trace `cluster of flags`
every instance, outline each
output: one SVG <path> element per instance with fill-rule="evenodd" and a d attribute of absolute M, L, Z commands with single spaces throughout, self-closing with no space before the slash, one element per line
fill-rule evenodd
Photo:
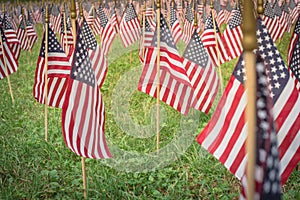
<path fill-rule="evenodd" d="M 67 5 L 49 5 L 50 23 L 44 26 L 44 36 L 42 40 L 40 53 L 37 62 L 33 92 L 34 98 L 40 103 L 62 109 L 62 130 L 66 146 L 79 156 L 99 159 L 112 157 L 105 140 L 105 109 L 100 90 L 105 79 L 108 68 L 106 59 L 113 41 L 118 33 L 125 48 L 140 40 L 139 58 L 143 66 L 137 89 L 164 102 L 183 114 L 187 114 L 193 108 L 208 114 L 219 90 L 220 83 L 216 68 L 229 61 L 239 57 L 237 64 L 210 121 L 197 137 L 198 143 L 218 159 L 228 170 L 242 181 L 242 185 L 246 188 L 245 166 L 247 159 L 245 144 L 247 133 L 247 123 L 245 119 L 245 110 L 247 102 L 247 93 L 244 86 L 245 74 L 242 41 L 243 35 L 241 30 L 242 18 L 240 5 L 215 5 L 214 9 L 209 9 L 201 2 L 195 1 L 194 5 L 187 1 L 182 2 L 166 1 L 160 13 L 156 13 L 155 5 L 147 2 L 143 5 L 136 3 L 107 2 L 99 5 L 83 2 L 83 16 L 79 16 L 79 7 L 77 10 L 76 29 L 72 29 L 70 16 Z M 257 85 L 257 156 L 256 168 L 258 173 L 256 177 L 257 193 L 272 197 L 281 194 L 280 185 L 284 184 L 300 159 L 300 116 L 299 112 L 300 104 L 299 87 L 300 75 L 300 22 L 299 13 L 300 5 L 289 5 L 275 1 L 274 5 L 267 1 L 263 16 L 257 18 L 257 35 L 258 49 L 254 51 L 256 55 Z M 1 18 L 0 75 L 1 79 L 16 71 L 21 49 L 30 51 L 37 40 L 35 23 L 45 23 L 45 6 L 22 12 L 16 8 L 17 18 L 4 13 Z M 292 31 L 292 25 L 296 22 L 288 49 L 288 66 L 286 66 L 274 42 L 280 41 L 286 31 Z M 186 45 L 183 55 L 179 54 L 176 45 L 180 38 Z M 96 35 L 100 35 L 100 46 L 95 39 Z M 241 199 L 246 197 L 242 189 Z M 222 31 L 223 23 L 226 28 Z"/>

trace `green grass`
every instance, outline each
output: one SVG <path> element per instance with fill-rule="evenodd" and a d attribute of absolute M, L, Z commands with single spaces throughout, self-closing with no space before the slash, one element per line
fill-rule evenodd
<path fill-rule="evenodd" d="M 113 159 L 101 160 L 86 159 L 86 165 L 88 192 L 89 199 L 238 199 L 240 188 L 240 182 L 219 162 L 212 156 L 202 149 L 194 139 L 209 120 L 213 111 L 208 116 L 193 110 L 188 117 L 183 117 L 171 108 L 161 103 L 161 150 L 155 153 L 156 149 L 155 123 L 155 107 L 156 100 L 146 95 L 136 91 L 140 68 L 137 46 L 126 49 L 120 44 L 120 39 L 116 38 L 109 56 L 109 68 L 106 80 L 101 90 L 105 102 L 106 114 L 106 132 L 107 140 L 115 157 Z M 83 199 L 81 171 L 81 159 L 70 151 L 64 144 L 61 129 L 61 110 L 49 107 L 49 142 L 44 141 L 44 106 L 36 102 L 32 96 L 35 68 L 41 40 L 41 27 L 38 25 L 39 41 L 34 47 L 31 54 L 27 52 L 22 52 L 18 71 L 10 76 L 15 101 L 12 105 L 8 89 L 7 79 L 0 80 L 0 199 Z M 284 187 L 284 199 L 300 199 L 300 171 L 295 170 Z M 222 66 L 222 72 L 225 86 L 228 81 L 236 61 L 235 60 Z M 284 38 L 278 46 L 285 59 L 290 35 L 286 34 Z M 178 44 L 180 52 L 185 48 L 182 42 Z M 128 95 L 127 88 L 132 93 Z M 122 96 L 129 95 L 128 99 Z M 150 113 L 153 107 L 154 113 Z M 159 159 L 157 155 L 163 155 Z M 177 154 L 172 154 L 173 150 Z"/>

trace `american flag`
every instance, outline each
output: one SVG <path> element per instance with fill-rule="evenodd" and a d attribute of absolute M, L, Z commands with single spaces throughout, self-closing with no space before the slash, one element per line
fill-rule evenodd
<path fill-rule="evenodd" d="M 189 79 L 185 69 L 183 65 L 183 58 L 179 54 L 174 43 L 171 33 L 163 16 L 161 15 L 160 21 L 161 25 L 160 38 L 160 82 L 160 90 L 159 99 L 171 106 L 183 114 L 187 114 L 190 108 L 193 95 L 193 90 Z M 156 47 L 157 47 L 157 31 L 156 31 L 150 48 L 146 48 L 144 65 L 142 73 L 139 81 L 138 90 L 147 94 L 153 97 L 157 98 L 157 86 L 158 82 L 157 71 L 157 55 L 158 51 Z"/>
<path fill-rule="evenodd" d="M 203 32 L 201 36 L 201 39 L 205 48 L 206 48 L 210 57 L 213 62 L 214 66 L 218 66 L 226 62 L 229 58 L 227 51 L 227 47 L 225 47 L 222 36 L 219 29 L 217 22 L 215 20 L 216 31 L 214 28 L 212 14 L 212 12 L 211 12 L 205 23 L 205 27 Z M 219 60 L 218 57 L 218 53 L 219 55 Z M 215 35 L 215 30 L 216 32 L 216 34 Z"/>
<path fill-rule="evenodd" d="M 198 0 L 197 10 L 200 17 L 201 18 L 205 7 L 200 0 L 200 3 Z"/>
<path fill-rule="evenodd" d="M 62 12 L 61 16 L 62 15 L 60 19 L 61 19 L 60 28 L 60 43 L 64 51 L 66 51 L 66 47 L 68 44 L 68 49 L 72 48 L 73 46 L 73 35 L 71 29 L 70 21 L 66 12 L 64 15 Z M 64 16 L 68 17 L 66 18 L 66 20 Z M 66 22 L 66 26 L 65 28 L 65 24 Z"/>
<path fill-rule="evenodd" d="M 145 20 L 145 31 L 144 35 L 142 31 L 142 36 L 140 37 L 142 37 L 140 41 L 139 54 L 140 62 L 143 63 L 144 63 L 144 58 L 145 48 L 147 48 L 151 46 L 154 35 L 154 32 L 151 27 L 146 17 Z"/>
<path fill-rule="evenodd" d="M 136 12 L 132 3 L 128 3 L 126 9 L 123 14 L 120 24 L 120 32 L 119 32 L 123 45 L 126 47 L 130 46 L 132 44 L 140 38 L 141 33 L 141 29 L 139 20 L 136 14 Z"/>
<path fill-rule="evenodd" d="M 280 32 L 280 25 L 274 13 L 274 11 L 272 7 L 271 8 L 271 3 L 267 1 L 265 6 L 264 11 L 263 19 L 266 25 L 267 29 L 268 29 L 273 40 L 274 41 L 275 41 L 279 38 Z"/>
<path fill-rule="evenodd" d="M 64 102 L 67 85 L 68 84 L 67 80 L 70 74 L 71 67 L 70 58 L 71 53 L 67 56 L 58 42 L 56 37 L 54 33 L 50 27 L 48 33 L 49 34 L 48 43 L 48 67 L 47 65 L 48 71 L 48 88 L 47 101 L 48 99 L 47 105 L 54 107 L 61 108 Z M 45 72 L 46 74 L 45 67 L 45 31 L 43 38 L 39 56 L 38 58 L 34 81 L 33 94 L 34 98 L 41 104 L 45 104 Z"/>
<path fill-rule="evenodd" d="M 82 35 L 85 42 L 86 43 L 89 54 L 90 60 L 92 64 L 92 67 L 95 73 L 95 76 L 97 81 L 97 85 L 101 88 L 106 76 L 107 72 L 107 66 L 108 66 L 105 58 L 103 50 L 100 48 L 90 28 L 85 20 L 83 20 L 83 22 L 81 26 Z"/>
<path fill-rule="evenodd" d="M 184 23 L 182 37 L 182 39 L 187 45 L 193 33 L 195 28 L 194 25 L 193 20 L 194 22 L 194 17 L 191 4 L 188 4 L 186 9 L 186 13 Z"/>
<path fill-rule="evenodd" d="M 17 35 L 11 24 L 8 19 L 6 14 L 4 14 L 3 21 L 4 27 L 3 25 L 4 31 L 4 33 L 6 37 L 7 41 L 7 42 L 9 45 L 13 54 L 15 55 L 16 60 L 18 60 L 20 55 L 21 48 L 20 43 L 17 37 Z"/>
<path fill-rule="evenodd" d="M 68 88 L 67 88 L 65 101 L 62 110 L 62 130 L 66 146 L 76 154 L 83 157 L 99 159 L 112 157 L 107 145 L 104 133 L 105 115 L 104 105 L 94 71 L 89 56 L 86 42 L 80 28 L 77 35 L 76 44 L 71 72 L 68 82 Z"/>
<path fill-rule="evenodd" d="M 60 30 L 61 14 L 59 8 L 55 5 L 53 5 L 49 11 L 50 15 L 50 22 L 53 26 L 54 29 L 53 29 L 55 33 L 59 33 L 60 31 Z M 67 7 L 65 7 L 65 10 L 67 10 Z"/>
<path fill-rule="evenodd" d="M 17 61 L 9 46 L 7 43 L 7 40 L 2 27 L 0 28 L 1 34 L 0 32 L 2 39 L 2 45 L 0 42 L 0 79 L 3 79 L 7 76 L 17 71 L 18 67 L 18 59 Z M 6 62 L 6 67 L 5 65 Z"/>
<path fill-rule="evenodd" d="M 288 23 L 289 22 L 285 21 L 285 17 L 284 13 L 279 5 L 278 0 L 277 0 L 274 5 L 274 13 L 277 20 L 279 24 L 279 34 L 278 39 L 282 38 L 284 34 L 287 29 L 288 25 Z"/>
<path fill-rule="evenodd" d="M 299 39 L 300 33 L 300 18 L 299 16 L 295 26 L 294 31 L 290 40 L 290 42 L 288 48 L 288 56 L 287 60 L 289 64 L 291 59 L 292 59 L 292 55 L 294 48 L 295 45 Z"/>
<path fill-rule="evenodd" d="M 227 10 L 223 9 L 221 9 L 221 10 L 218 14 L 216 18 L 216 20 L 220 27 L 221 26 L 223 25 L 221 24 L 224 24 L 226 19 L 225 18 L 225 14 L 226 10 L 228 12 Z"/>
<path fill-rule="evenodd" d="M 106 17 L 110 17 L 110 7 L 108 3 L 108 1 L 105 1 L 104 5 L 103 10 L 106 16 Z"/>
<path fill-rule="evenodd" d="M 96 9 L 92 6 L 89 11 L 88 13 L 87 11 L 87 16 L 85 17 L 86 21 L 90 27 L 93 27 L 94 25 L 94 20 L 96 17 L 95 12 L 96 14 L 95 10 Z"/>
<path fill-rule="evenodd" d="M 114 28 L 110 22 L 105 14 L 103 9 L 101 8 L 103 7 L 99 7 L 98 14 L 98 15 L 100 22 L 99 26 L 100 24 L 101 42 L 102 48 L 105 55 L 108 55 L 109 50 L 114 39 L 116 35 L 116 32 Z"/>
<path fill-rule="evenodd" d="M 35 14 L 35 18 L 37 23 L 43 23 L 42 12 L 42 8 L 38 8 L 37 10 L 36 8 Z"/>
<path fill-rule="evenodd" d="M 300 10 L 300 3 L 297 3 L 297 5 L 294 4 L 294 1 L 290 1 L 290 5 L 291 10 L 290 19 L 292 24 L 298 19 Z M 291 7 L 292 3 L 293 5 L 293 7 Z"/>
<path fill-rule="evenodd" d="M 27 16 L 27 20 L 30 24 L 34 25 L 36 22 L 35 18 L 31 10 L 28 10 L 27 14 L 28 18 Z"/>
<path fill-rule="evenodd" d="M 175 44 L 177 44 L 177 43 L 181 37 L 182 35 L 182 31 L 180 23 L 176 15 L 176 10 L 174 6 L 170 6 L 170 27 L 171 33 L 173 37 Z"/>
<path fill-rule="evenodd" d="M 270 78 L 270 95 L 273 101 L 273 113 L 277 128 L 276 130 L 280 155 L 280 170 L 282 185 L 286 182 L 290 174 L 300 159 L 300 143 L 299 145 L 300 135 L 299 129 L 300 121 L 300 116 L 299 112 L 300 102 L 299 92 L 296 88 L 294 81 L 285 65 L 279 52 L 274 44 L 268 31 L 260 17 L 257 22 L 258 26 L 257 30 L 258 52 L 264 60 L 265 64 L 270 66 L 270 70 L 266 73 Z M 247 158 L 245 151 L 245 141 L 247 133 L 247 125 L 245 121 L 246 93 L 243 85 L 244 81 L 244 73 L 245 71 L 243 59 L 237 65 L 224 92 L 213 116 L 208 124 L 198 136 L 197 141 L 220 161 L 232 173 L 240 179 L 245 171 L 245 166 Z"/>
<path fill-rule="evenodd" d="M 268 77 L 266 73 L 266 68 L 263 63 L 263 60 L 259 57 L 257 57 L 256 66 L 256 132 L 256 160 L 254 176 L 255 178 L 255 192 L 254 199 L 268 199 L 277 200 L 281 199 L 281 194 L 282 194 L 280 177 L 279 154 L 276 135 L 275 126 L 272 110 L 272 100 L 270 99 L 269 92 Z M 242 190 L 240 200 L 246 200 L 247 186 L 247 177 L 246 172 L 242 178 Z"/>
<path fill-rule="evenodd" d="M 241 28 L 242 18 L 240 8 L 238 8 L 235 12 L 234 16 L 233 17 L 229 22 L 223 34 L 224 40 L 225 43 L 226 41 L 226 45 L 228 48 L 228 53 L 230 57 L 230 60 L 240 56 L 241 55 L 243 50 L 242 43 L 242 38 L 243 34 Z"/>
<path fill-rule="evenodd" d="M 291 59 L 289 63 L 289 68 L 292 73 L 292 76 L 295 80 L 295 82 L 299 91 L 300 91 L 300 42 L 299 38 L 298 38 L 291 54 Z"/>
<path fill-rule="evenodd" d="M 32 23 L 29 23 L 31 22 L 27 20 L 26 23 L 26 33 L 28 40 L 28 50 L 31 50 L 33 47 L 38 38 L 38 36 L 35 29 L 34 28 Z"/>
<path fill-rule="evenodd" d="M 110 22 L 114 28 L 117 34 L 119 31 L 119 24 L 117 14 L 115 8 L 116 7 L 112 7 L 111 11 Z"/>
<path fill-rule="evenodd" d="M 22 49 L 25 50 L 29 50 L 28 43 L 28 39 L 25 27 L 25 22 L 24 20 L 26 19 L 22 18 L 22 20 L 20 22 L 19 29 L 18 27 L 17 33 L 17 37 L 20 43 Z"/>
<path fill-rule="evenodd" d="M 194 90 L 194 93 L 192 101 L 192 107 L 201 111 L 207 114 L 211 107 L 216 95 L 218 92 L 219 82 L 217 74 L 213 66 L 208 54 L 203 45 L 198 32 L 195 30 L 183 54 L 184 60 L 183 64 L 184 64 L 187 74 L 191 82 L 191 84 Z"/>

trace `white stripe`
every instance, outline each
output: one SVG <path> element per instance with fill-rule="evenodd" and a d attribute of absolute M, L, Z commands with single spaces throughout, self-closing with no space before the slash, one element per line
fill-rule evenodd
<path fill-rule="evenodd" d="M 296 153 L 297 149 L 299 149 L 300 147 L 300 131 L 298 131 L 295 138 L 292 140 L 286 152 L 283 156 L 280 161 L 280 174 L 282 174 L 290 162 L 293 157 Z"/>
<path fill-rule="evenodd" d="M 214 127 L 208 127 L 212 129 L 208 132 L 211 134 L 207 135 L 207 136 L 203 142 L 202 145 L 204 148 L 208 149 L 218 136 L 219 133 L 222 128 L 223 124 L 224 126 L 225 121 L 224 121 L 226 116 L 224 115 L 228 112 L 226 111 L 228 110 L 222 109 L 222 111 L 220 114 L 218 120 L 217 118 L 217 122 Z M 233 101 L 236 93 L 241 83 L 239 81 L 235 80 L 233 81 L 233 85 L 226 99 L 226 101 L 224 105 L 226 105 L 230 108 Z M 224 97 L 222 96 L 222 98 L 226 98 Z M 225 95 L 225 94 L 226 93 L 222 94 Z"/>
<path fill-rule="evenodd" d="M 219 159 L 221 157 L 230 141 L 232 137 L 235 133 L 237 130 L 236 128 L 242 116 L 242 114 L 245 109 L 247 102 L 247 97 L 246 92 L 244 92 L 240 99 L 240 101 L 237 106 L 233 116 L 232 117 L 230 122 L 227 130 L 226 133 L 222 139 L 221 143 L 218 146 L 218 147 L 214 153 L 215 157 Z M 234 161 L 236 156 L 240 150 L 245 140 L 245 135 L 243 138 L 244 131 L 242 131 L 239 136 L 237 140 L 234 144 L 234 146 L 232 150 L 231 151 L 230 155 L 225 163 L 225 166 L 231 166 L 232 163 L 229 161 Z M 234 160 L 229 159 L 234 157 Z M 227 117 L 226 115 L 225 118 Z"/>

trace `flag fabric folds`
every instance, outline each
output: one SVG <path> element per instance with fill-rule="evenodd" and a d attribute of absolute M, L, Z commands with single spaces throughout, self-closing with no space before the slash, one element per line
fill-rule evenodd
<path fill-rule="evenodd" d="M 126 9 L 123 14 L 122 17 L 120 24 L 120 28 L 119 32 L 122 42 L 125 47 L 127 47 L 131 45 L 140 38 L 141 32 L 140 23 L 133 5 L 132 3 L 128 3 Z"/>
<path fill-rule="evenodd" d="M 212 13 L 212 11 L 207 19 L 206 18 L 205 26 L 204 30 L 201 35 L 201 39 L 205 48 L 206 48 L 210 57 L 213 62 L 214 66 L 218 66 L 224 63 L 229 59 L 227 51 L 227 47 L 226 47 L 219 29 L 217 22 L 215 20 L 215 29 L 214 31 L 214 26 Z"/>
<path fill-rule="evenodd" d="M 269 32 L 272 38 L 274 42 L 275 41 L 279 38 L 280 32 L 280 26 L 279 22 L 276 17 L 274 13 L 274 11 L 272 7 L 271 8 L 271 3 L 267 1 L 265 7 L 264 12 L 263 19 Z"/>
<path fill-rule="evenodd" d="M 71 52 L 68 57 L 58 42 L 56 37 L 53 32 L 51 28 L 49 28 L 48 49 L 48 84 L 47 105 L 58 108 L 62 108 L 64 102 L 67 85 L 67 78 L 69 77 L 71 68 L 70 58 Z M 45 67 L 45 31 L 43 38 L 39 56 L 38 58 L 34 81 L 33 94 L 34 98 L 41 104 L 45 104 L 45 72 L 46 74 Z"/>
<path fill-rule="evenodd" d="M 170 28 L 172 35 L 174 39 L 175 44 L 177 44 L 177 43 L 181 37 L 182 35 L 182 31 L 180 23 L 176 15 L 176 10 L 174 6 L 170 6 Z"/>
<path fill-rule="evenodd" d="M 279 154 L 276 135 L 275 126 L 272 110 L 272 101 L 270 98 L 269 89 L 268 78 L 266 71 L 271 69 L 267 69 L 264 65 L 263 60 L 257 55 L 256 64 L 256 132 L 256 148 L 255 152 L 256 156 L 255 169 L 254 175 L 255 179 L 255 200 L 264 199 L 280 200 L 282 192 L 281 188 L 279 158 Z M 246 199 L 247 187 L 247 175 L 245 170 L 245 174 L 242 178 L 242 190 L 240 200 Z"/>
<path fill-rule="evenodd" d="M 183 58 L 179 54 L 174 43 L 171 33 L 163 16 L 161 15 L 160 21 L 161 25 L 160 40 L 160 63 L 159 84 L 160 90 L 159 99 L 171 106 L 183 114 L 187 114 L 191 106 L 191 102 L 193 97 L 193 90 L 189 79 L 185 69 L 183 65 Z M 157 56 L 158 52 L 157 48 L 157 29 L 156 31 L 150 48 L 146 48 L 144 65 L 141 76 L 139 81 L 138 90 L 142 92 L 146 93 L 153 97 L 157 98 L 157 86 L 158 82 L 157 71 Z"/>
<path fill-rule="evenodd" d="M 85 41 L 89 53 L 89 57 L 92 64 L 92 67 L 95 73 L 95 75 L 99 88 L 101 88 L 106 76 L 108 68 L 107 69 L 108 65 L 104 55 L 103 51 L 98 44 L 94 36 L 90 27 L 85 20 L 84 18 L 81 27 L 82 35 Z"/>
<path fill-rule="evenodd" d="M 184 22 L 182 37 L 182 40 L 187 44 L 189 41 L 191 37 L 194 32 L 194 22 L 193 24 L 194 19 L 194 15 L 193 13 L 191 4 L 188 4 L 186 8 L 186 14 Z"/>
<path fill-rule="evenodd" d="M 116 35 L 116 32 L 113 25 L 111 24 L 106 15 L 102 7 L 100 5 L 98 12 L 98 16 L 100 20 L 100 31 L 102 48 L 104 52 L 105 55 L 107 55 L 109 51 L 111 45 Z"/>
<path fill-rule="evenodd" d="M 213 66 L 208 54 L 203 45 L 200 38 L 199 33 L 195 30 L 183 54 L 184 60 L 183 64 L 184 64 L 186 71 L 188 76 L 191 81 L 191 84 L 194 90 L 194 93 L 192 101 L 192 107 L 201 111 L 208 114 L 214 100 L 218 91 L 219 85 L 219 80 L 216 72 Z"/>
<path fill-rule="evenodd" d="M 20 43 L 17 37 L 16 31 L 13 28 L 9 20 L 8 19 L 7 14 L 4 14 L 3 21 L 4 34 L 5 34 L 7 41 L 7 42 L 9 45 L 13 54 L 15 55 L 16 60 L 18 60 L 20 55 L 21 48 Z"/>
<path fill-rule="evenodd" d="M 104 133 L 105 113 L 103 100 L 101 96 L 100 89 L 97 83 L 95 72 L 92 66 L 89 56 L 87 45 L 82 32 L 80 28 L 77 33 L 76 45 L 71 72 L 68 82 L 68 86 L 65 99 L 62 110 L 62 129 L 65 143 L 67 147 L 77 155 L 88 158 L 100 159 L 103 158 L 108 158 L 112 157 L 107 145 Z"/>
<path fill-rule="evenodd" d="M 3 27 L 0 28 L 2 41 L 2 44 L 0 40 L 0 80 L 17 71 L 18 67 L 18 61 L 15 57 L 8 44 L 7 41 L 5 34 L 4 35 Z M 6 67 L 5 65 L 6 63 Z"/>
<path fill-rule="evenodd" d="M 294 81 L 291 77 L 290 73 L 286 67 L 266 27 L 259 17 L 257 30 L 258 52 L 264 61 L 270 68 L 268 75 L 270 78 L 270 93 L 273 103 L 273 109 L 274 117 L 277 129 L 276 128 L 279 150 L 280 170 L 282 185 L 286 182 L 290 174 L 300 159 L 300 134 L 299 130 L 300 122 L 299 110 L 300 104 L 299 92 L 296 88 Z M 220 161 L 232 173 L 240 179 L 244 173 L 246 160 L 245 147 L 246 131 L 247 125 L 245 121 L 246 93 L 243 85 L 244 79 L 244 59 L 241 57 L 232 75 L 214 114 L 208 124 L 198 136 L 197 141 Z"/>
<path fill-rule="evenodd" d="M 240 56 L 243 50 L 242 43 L 242 37 L 243 35 L 241 27 L 242 18 L 240 8 L 238 8 L 234 11 L 234 15 L 232 18 L 229 22 L 223 34 L 224 42 L 226 42 L 226 45 L 228 49 L 228 53 L 230 57 L 230 60 Z"/>

